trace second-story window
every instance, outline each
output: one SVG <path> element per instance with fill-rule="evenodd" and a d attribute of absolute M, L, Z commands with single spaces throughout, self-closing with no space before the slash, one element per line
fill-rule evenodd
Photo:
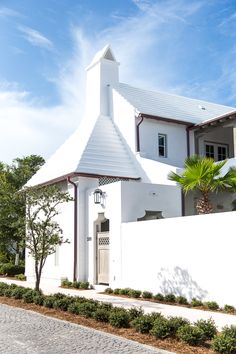
<path fill-rule="evenodd" d="M 205 156 L 213 159 L 216 161 L 220 161 L 226 159 L 228 156 L 228 146 L 226 145 L 214 143 L 205 143 Z"/>
<path fill-rule="evenodd" d="M 158 152 L 160 157 L 167 157 L 167 135 L 165 134 L 158 134 Z"/>

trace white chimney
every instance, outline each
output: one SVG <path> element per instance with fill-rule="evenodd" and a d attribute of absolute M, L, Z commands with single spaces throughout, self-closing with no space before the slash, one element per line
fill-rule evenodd
<path fill-rule="evenodd" d="M 101 114 L 104 115 L 110 115 L 112 104 L 109 91 L 111 87 L 118 84 L 119 80 L 119 64 L 116 60 L 109 45 L 107 45 L 100 51 L 96 54 L 91 63 L 86 69 L 87 73 L 86 96 L 86 116 L 95 115 L 97 116 Z"/>

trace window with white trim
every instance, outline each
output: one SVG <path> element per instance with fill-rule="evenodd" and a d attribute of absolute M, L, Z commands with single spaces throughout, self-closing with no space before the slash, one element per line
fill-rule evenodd
<path fill-rule="evenodd" d="M 160 134 L 162 133 L 158 134 L 158 151 L 159 157 L 165 157 L 166 159 L 167 155 L 167 135 L 165 134 Z"/>
<path fill-rule="evenodd" d="M 224 160 L 228 158 L 228 146 L 223 144 L 211 143 L 206 142 L 205 145 L 205 156 L 211 158 L 212 158 L 216 161 L 220 161 Z"/>

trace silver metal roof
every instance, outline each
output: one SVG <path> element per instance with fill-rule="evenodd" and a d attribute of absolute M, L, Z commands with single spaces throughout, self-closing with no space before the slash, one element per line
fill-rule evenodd
<path fill-rule="evenodd" d="M 205 101 L 167 93 L 150 91 L 133 87 L 127 84 L 119 83 L 114 89 L 141 113 L 154 116 L 197 124 L 217 117 L 230 112 L 235 111 L 235 108 Z"/>

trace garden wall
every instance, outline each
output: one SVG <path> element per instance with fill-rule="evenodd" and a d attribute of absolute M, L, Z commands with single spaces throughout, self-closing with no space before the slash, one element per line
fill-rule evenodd
<path fill-rule="evenodd" d="M 127 287 L 143 290 L 148 290 L 153 292 L 172 293 L 185 296 L 189 299 L 193 297 L 197 297 L 203 300 L 215 300 L 221 305 L 229 304 L 236 306 L 236 284 L 235 280 L 236 262 L 236 233 L 235 228 L 236 212 L 227 212 L 207 215 L 183 217 L 148 221 L 123 223 L 121 227 L 121 266 L 119 279 L 114 280 L 112 286 Z"/>

